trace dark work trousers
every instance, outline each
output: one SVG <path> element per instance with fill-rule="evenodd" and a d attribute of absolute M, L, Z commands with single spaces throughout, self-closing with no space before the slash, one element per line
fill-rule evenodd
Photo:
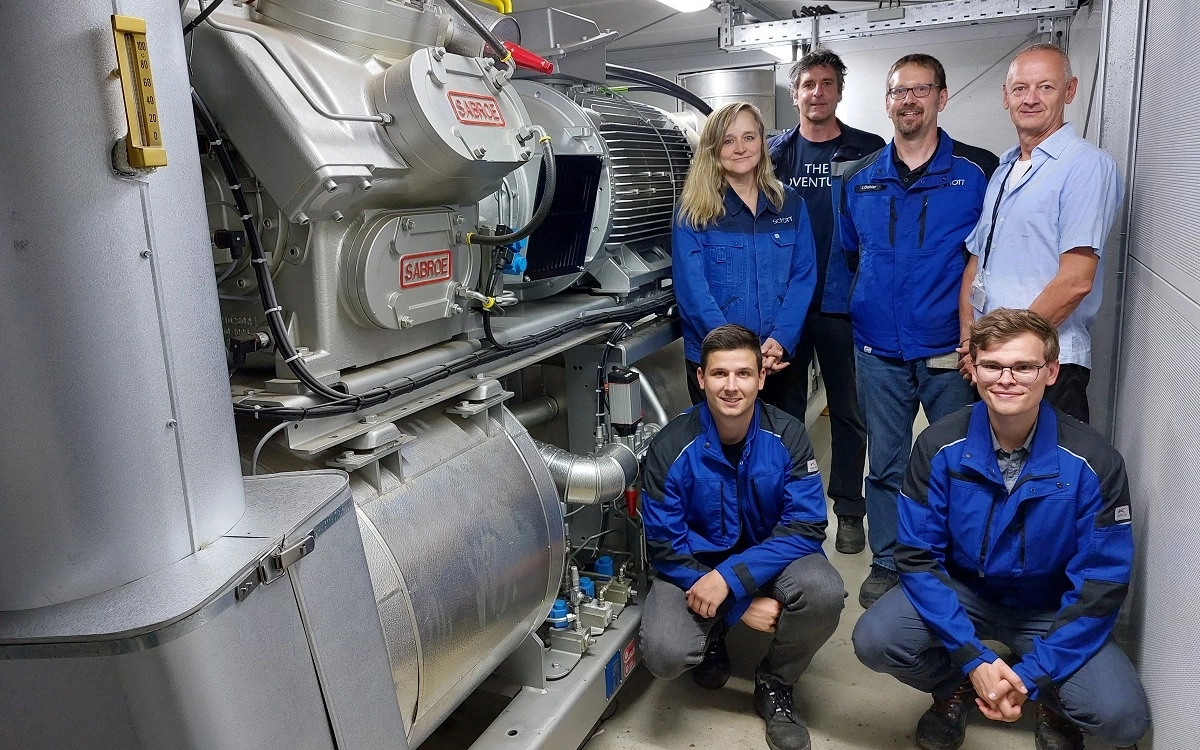
<path fill-rule="evenodd" d="M 768 373 L 764 387 L 758 396 L 765 402 L 785 411 L 804 423 L 806 398 L 796 399 L 795 394 L 805 392 L 804 368 L 794 363 L 779 372 Z M 699 365 L 696 361 L 685 360 L 686 375 L 690 399 L 693 405 L 703 402 L 706 398 L 698 383 L 696 373 Z"/>
<path fill-rule="evenodd" d="M 844 604 L 845 592 L 842 579 L 824 555 L 813 553 L 794 561 L 760 593 L 774 598 L 783 605 L 771 645 L 757 672 L 759 676 L 769 677 L 785 685 L 794 685 L 809 665 L 814 655 L 836 630 Z M 674 679 L 702 662 L 709 637 L 725 632 L 722 617 L 704 618 L 688 609 L 685 591 L 668 581 L 656 578 L 644 603 L 641 627 L 641 648 L 646 666 L 653 675 L 662 679 Z"/>
<path fill-rule="evenodd" d="M 867 436 L 857 397 L 854 349 L 851 323 L 848 316 L 810 313 L 805 324 L 793 367 L 805 371 L 815 352 L 825 387 L 830 420 L 832 458 L 827 493 L 832 500 L 834 514 L 863 517 L 866 513 L 863 485 L 867 445 Z M 801 377 L 791 397 L 806 406 L 808 400 L 807 379 Z"/>
<path fill-rule="evenodd" d="M 1045 390 L 1045 397 L 1051 404 L 1067 414 L 1085 423 L 1089 422 L 1090 414 L 1086 388 L 1090 380 L 1090 369 L 1077 364 L 1062 364 L 1056 382 Z"/>
<path fill-rule="evenodd" d="M 900 585 L 887 592 L 860 617 L 853 632 L 853 645 L 859 661 L 872 670 L 894 676 L 906 685 L 945 699 L 968 677 L 953 663 L 948 652 L 913 607 Z M 1090 660 L 1059 686 L 1039 691 L 1037 700 L 1107 744 L 1118 747 L 1133 746 L 1149 727 L 1149 706 L 1137 673 L 1121 647 L 1110 638 Z M 986 601 L 961 584 L 950 579 L 959 602 L 974 625 L 978 638 L 998 641 L 1013 651 L 1017 660 L 1034 649 L 1034 638 L 1045 636 L 1054 624 L 1058 611 L 1020 610 Z"/>

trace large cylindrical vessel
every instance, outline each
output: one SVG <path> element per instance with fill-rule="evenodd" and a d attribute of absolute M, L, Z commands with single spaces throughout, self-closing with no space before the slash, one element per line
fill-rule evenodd
<path fill-rule="evenodd" d="M 739 101 L 748 102 L 758 107 L 763 116 L 765 128 L 769 131 L 775 129 L 775 70 L 768 68 L 743 68 L 739 69 L 723 69 L 686 74 L 680 77 L 681 85 L 699 96 L 715 110 L 726 104 Z M 691 106 L 685 105 L 685 111 L 696 111 Z"/>
<path fill-rule="evenodd" d="M 144 18 L 157 117 L 168 163 L 154 172 L 121 178 L 113 170 L 111 152 L 127 129 L 111 19 L 113 4 L 68 0 L 57 4 L 0 3 L 0 85 L 7 99 L 0 111 L 0 246 L 5 254 L 0 266 L 0 374 L 4 429 L 0 435 L 0 612 L 47 606 L 102 592 L 140 578 L 194 553 L 226 532 L 243 513 L 244 501 L 225 369 L 178 3 L 122 0 L 121 12 Z"/>
<path fill-rule="evenodd" d="M 554 482 L 531 437 L 511 413 L 498 406 L 470 417 L 447 414 L 445 404 L 424 410 L 393 425 L 382 422 L 362 443 L 379 462 L 352 472 L 351 486 L 399 703 L 412 747 L 419 744 L 546 618 L 563 576 L 565 541 L 562 512 Z M 274 442 L 263 451 L 260 469 L 287 470 L 329 466 L 354 467 L 369 451 L 333 449 L 305 460 Z M 242 449 L 249 454 L 257 442 L 262 426 L 247 422 Z"/>

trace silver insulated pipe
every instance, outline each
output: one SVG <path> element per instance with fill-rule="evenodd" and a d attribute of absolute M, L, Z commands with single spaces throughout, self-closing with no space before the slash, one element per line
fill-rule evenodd
<path fill-rule="evenodd" d="M 638 473 L 638 460 L 631 449 L 621 443 L 610 443 L 588 456 L 581 456 L 545 443 L 533 441 L 546 464 L 563 500 L 575 504 L 599 504 L 615 500 L 621 496 L 626 488 L 636 480 Z"/>

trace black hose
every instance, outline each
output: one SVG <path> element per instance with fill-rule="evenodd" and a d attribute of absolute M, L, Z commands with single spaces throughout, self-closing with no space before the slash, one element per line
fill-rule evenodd
<path fill-rule="evenodd" d="M 307 368 L 300 355 L 291 343 L 273 285 L 261 239 L 253 222 L 253 217 L 241 188 L 232 160 L 222 140 L 214 118 L 195 89 L 191 92 L 194 112 L 206 134 L 211 150 L 216 156 L 232 194 L 251 248 L 251 263 L 256 276 L 260 298 L 275 345 L 275 349 L 298 379 L 314 393 L 336 401 L 362 398 L 337 391 L 319 381 Z"/>
<path fill-rule="evenodd" d="M 612 63 L 606 63 L 606 74 L 610 79 L 628 81 L 645 85 L 674 97 L 692 106 L 706 116 L 711 114 L 713 110 L 709 104 L 693 92 L 665 78 L 649 72 Z"/>
<path fill-rule="evenodd" d="M 488 236 L 471 233 L 467 234 L 467 243 L 494 246 L 512 244 L 528 237 L 540 226 L 550 212 L 557 185 L 557 169 L 550 137 L 543 135 L 540 140 L 543 151 L 543 164 L 546 174 L 542 198 L 529 222 L 524 228 L 508 234 Z"/>
<path fill-rule="evenodd" d="M 378 390 L 384 394 L 382 398 L 373 394 L 365 405 L 370 406 L 429 386 L 452 375 L 478 368 L 509 356 L 510 352 L 534 347 L 566 334 L 586 327 L 613 322 L 634 322 L 653 314 L 665 314 L 674 303 L 674 293 L 668 290 L 664 295 L 644 302 L 637 306 L 582 316 L 512 342 L 502 349 L 492 348 L 468 355 L 431 370 L 424 375 L 404 378 L 398 384 Z M 291 420 L 345 415 L 358 410 L 354 405 L 346 403 L 321 404 L 311 407 L 270 407 L 235 403 L 234 408 L 237 413 L 272 419 Z"/>
<path fill-rule="evenodd" d="M 186 24 L 183 29 L 183 35 L 187 37 L 193 30 L 207 19 L 224 0 L 215 0 L 212 4 L 202 9 L 198 15 L 193 18 L 193 20 Z"/>
<path fill-rule="evenodd" d="M 515 65 L 511 63 L 511 53 L 487 26 L 480 21 L 460 0 L 443 0 L 451 7 L 471 26 L 494 52 L 498 56 L 500 64 L 505 64 L 515 68 Z"/>

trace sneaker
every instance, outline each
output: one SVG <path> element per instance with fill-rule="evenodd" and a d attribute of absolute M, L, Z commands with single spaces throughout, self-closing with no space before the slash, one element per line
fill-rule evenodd
<path fill-rule="evenodd" d="M 975 693 L 971 683 L 967 681 L 960 685 L 949 698 L 941 699 L 934 697 L 933 704 L 919 719 L 915 737 L 918 747 L 924 750 L 956 750 L 964 743 L 966 726 L 970 709 L 973 705 Z"/>
<path fill-rule="evenodd" d="M 851 515 L 838 515 L 838 526 L 835 541 L 835 548 L 837 552 L 845 554 L 858 554 L 865 549 L 866 540 L 862 517 Z"/>
<path fill-rule="evenodd" d="M 770 678 L 756 675 L 754 699 L 755 710 L 766 722 L 766 741 L 770 750 L 810 750 L 811 744 L 809 732 L 803 720 L 795 714 L 792 686 L 783 685 Z"/>
<path fill-rule="evenodd" d="M 722 688 L 730 678 L 731 668 L 731 662 L 725 640 L 726 630 L 718 624 L 709 635 L 703 661 L 692 670 L 692 676 L 695 683 L 702 688 L 709 690 L 716 690 Z"/>
<path fill-rule="evenodd" d="M 873 563 L 868 576 L 860 587 L 859 602 L 864 609 L 868 608 L 885 593 L 899 583 L 899 574 L 895 571 Z"/>
<path fill-rule="evenodd" d="M 1038 750 L 1084 750 L 1084 743 L 1082 732 L 1078 726 L 1068 719 L 1038 703 L 1037 708 L 1037 721 L 1035 729 L 1035 745 Z"/>

